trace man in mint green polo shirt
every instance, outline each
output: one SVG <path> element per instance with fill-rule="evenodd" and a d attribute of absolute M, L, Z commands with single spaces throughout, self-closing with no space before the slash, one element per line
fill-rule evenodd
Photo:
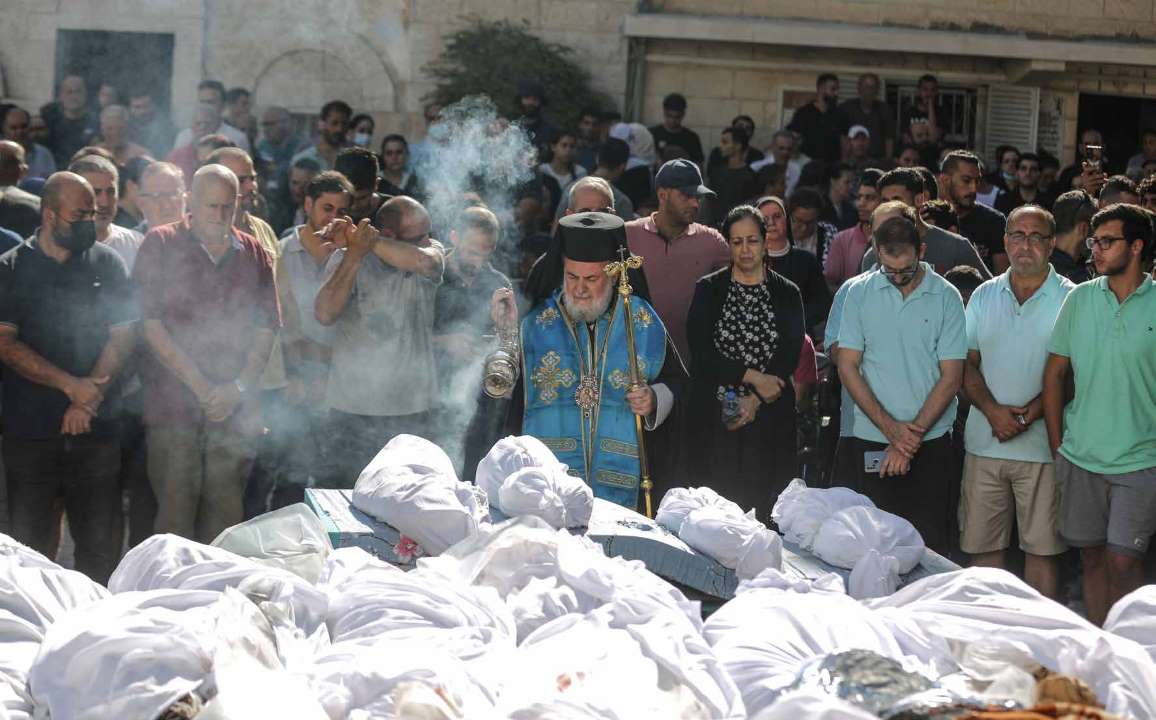
<path fill-rule="evenodd" d="M 904 216 L 887 220 L 875 228 L 874 241 L 881 267 L 854 284 L 847 293 L 839 335 L 839 377 L 855 402 L 852 431 L 856 465 L 840 471 L 840 484 L 857 486 L 881 508 L 910 520 L 920 532 L 927 546 L 940 552 L 948 551 L 951 508 L 950 476 L 955 466 L 949 434 L 956 412 L 956 396 L 961 384 L 966 348 L 964 309 L 959 293 L 920 258 L 924 250 L 914 223 Z"/>
<path fill-rule="evenodd" d="M 1024 579 L 1047 597 L 1056 597 L 1058 581 L 1058 555 L 1066 549 L 1057 532 L 1058 501 L 1052 455 L 1043 418 L 1042 381 L 1048 342 L 1061 307 L 1074 283 L 1055 272 L 1048 261 L 1055 244 L 1056 222 L 1051 213 L 1036 205 L 1026 205 L 1012 211 L 1007 220 L 1004 242 L 1010 264 L 1008 271 L 979 285 L 966 308 L 968 356 L 964 374 L 964 392 L 972 404 L 965 427 L 965 453 L 959 512 L 961 549 L 979 566 L 1005 567 L 1005 551 L 1010 543 L 1013 515 L 1018 522 L 1020 548 L 1025 552 Z"/>
<path fill-rule="evenodd" d="M 1084 569 L 1084 597 L 1090 621 L 1101 624 L 1114 601 L 1143 584 L 1142 562 L 1156 525 L 1156 291 L 1142 269 L 1153 253 L 1153 227 L 1146 212 L 1135 205 L 1113 204 L 1092 216 L 1090 246 L 1098 278 L 1078 285 L 1067 297 L 1048 344 L 1049 355 L 1044 374 L 1044 406 L 1050 446 L 1055 452 L 1056 475 L 1061 495 L 1059 530 L 1067 544 L 1080 548 Z M 1069 370 L 1074 377 L 1075 397 L 1066 406 L 1065 383 Z"/>

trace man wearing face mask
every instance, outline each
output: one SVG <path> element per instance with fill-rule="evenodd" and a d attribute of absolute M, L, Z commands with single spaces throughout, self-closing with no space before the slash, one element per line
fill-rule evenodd
<path fill-rule="evenodd" d="M 928 547 L 942 553 L 948 551 L 951 508 L 948 469 L 954 464 L 950 436 L 967 352 L 964 310 L 959 292 L 921 260 L 924 248 L 913 220 L 900 216 L 885 221 L 874 230 L 874 244 L 882 266 L 848 288 L 838 338 L 838 367 L 841 381 L 854 401 L 852 436 L 855 462 L 840 468 L 839 484 L 852 486 L 870 497 L 879 508 L 906 518 L 920 531 Z"/>
<path fill-rule="evenodd" d="M 13 537 L 41 552 L 48 552 L 55 541 L 56 502 L 62 497 L 76 545 L 76 569 L 103 584 L 118 561 L 122 517 L 119 485 L 120 453 L 118 430 L 121 394 L 116 386 L 124 361 L 132 352 L 137 316 L 125 263 L 113 250 L 96 242 L 96 202 L 91 186 L 76 173 L 54 173 L 43 187 L 42 226 L 30 240 L 0 257 L 0 362 L 6 367 L 3 388 L 3 458 L 7 476 Z"/>

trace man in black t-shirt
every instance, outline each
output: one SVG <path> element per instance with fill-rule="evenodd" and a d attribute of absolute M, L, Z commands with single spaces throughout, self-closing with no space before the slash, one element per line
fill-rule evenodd
<path fill-rule="evenodd" d="M 682 147 L 691 161 L 701 166 L 704 160 L 704 154 L 699 135 L 682 125 L 687 109 L 687 102 L 685 97 L 677 92 L 666 96 L 663 101 L 664 120 L 662 124 L 649 128 L 654 140 L 656 153 L 661 157 L 664 149 L 669 145 L 676 145 Z"/>
<path fill-rule="evenodd" d="M 1008 269 L 1009 263 L 1003 241 L 1006 219 L 1003 213 L 976 202 L 976 197 L 980 172 L 980 162 L 977 156 L 967 151 L 957 150 L 947 154 L 943 161 L 938 183 L 947 191 L 947 199 L 955 209 L 959 220 L 959 232 L 971 242 L 992 273 L 997 275 Z"/>
<path fill-rule="evenodd" d="M 848 124 L 844 115 L 836 106 L 839 90 L 837 77 L 829 73 L 824 73 L 818 77 L 816 85 L 816 98 L 811 102 L 796 110 L 788 128 L 802 136 L 801 152 L 814 160 L 823 160 L 832 164 L 841 160 L 843 139 L 848 129 Z"/>
<path fill-rule="evenodd" d="M 37 236 L 0 257 L 0 361 L 4 366 L 3 401 L 3 459 L 7 477 L 13 537 L 39 551 L 48 553 L 55 543 L 56 503 L 62 498 L 76 546 L 76 569 L 104 584 L 118 561 L 122 531 L 121 509 L 118 376 L 133 347 L 136 315 L 126 265 L 115 251 L 96 241 L 94 191 L 85 179 L 63 171 L 50 176 L 43 189 L 42 226 Z"/>
<path fill-rule="evenodd" d="M 438 288 L 435 303 L 434 340 L 443 405 L 438 409 L 441 417 L 437 425 L 445 434 L 444 439 L 454 451 L 453 444 L 461 441 L 460 454 L 464 458 L 463 477 L 472 480 L 475 466 L 496 439 L 493 434 L 505 415 L 505 402 L 486 397 L 481 391 L 483 357 L 493 349 L 494 324 L 490 316 L 491 300 L 498 289 L 512 287 L 508 278 L 493 267 L 490 260 L 497 246 L 500 228 L 496 215 L 484 207 L 469 207 L 464 210 L 450 236 L 451 250 L 447 253 L 442 284 Z"/>
<path fill-rule="evenodd" d="M 48 130 L 47 145 L 53 154 L 56 166 L 62 168 L 67 167 L 73 154 L 82 147 L 90 144 L 95 134 L 94 120 L 88 109 L 86 88 L 84 79 L 73 73 L 63 77 L 59 87 L 58 100 L 41 107 L 40 114 Z"/>

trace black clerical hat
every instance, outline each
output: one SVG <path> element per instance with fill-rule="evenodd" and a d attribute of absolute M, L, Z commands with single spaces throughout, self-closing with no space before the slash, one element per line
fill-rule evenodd
<path fill-rule="evenodd" d="M 627 247 L 625 225 L 622 219 L 616 215 L 602 212 L 584 212 L 565 216 L 559 220 L 559 232 L 562 242 L 562 252 L 565 257 L 578 262 L 607 262 L 621 259 L 618 249 Z"/>

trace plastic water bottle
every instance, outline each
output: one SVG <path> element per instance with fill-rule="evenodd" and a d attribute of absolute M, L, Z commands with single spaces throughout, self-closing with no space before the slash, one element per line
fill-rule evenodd
<path fill-rule="evenodd" d="M 728 389 L 725 395 L 723 402 L 722 418 L 724 423 L 729 423 L 738 417 L 739 413 L 739 400 L 736 392 L 732 389 Z"/>

